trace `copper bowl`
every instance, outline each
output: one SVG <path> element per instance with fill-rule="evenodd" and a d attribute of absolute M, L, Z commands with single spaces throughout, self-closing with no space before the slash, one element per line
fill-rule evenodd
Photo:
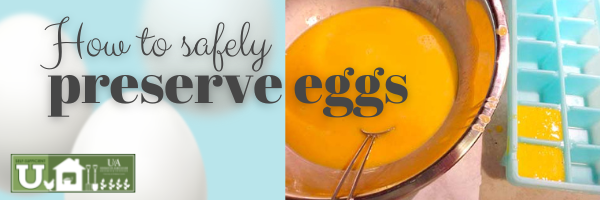
<path fill-rule="evenodd" d="M 447 171 L 463 157 L 480 136 L 489 122 L 498 102 L 506 81 L 509 59 L 509 39 L 506 19 L 500 0 L 477 0 L 487 9 L 488 19 L 480 20 L 490 20 L 495 35 L 483 36 L 474 34 L 469 15 L 466 10 L 466 0 L 286 0 L 286 44 L 288 45 L 315 21 L 352 9 L 371 6 L 388 6 L 402 8 L 423 16 L 441 30 L 449 41 L 454 51 L 458 66 L 458 89 L 455 102 L 447 118 L 433 137 L 422 146 L 407 156 L 395 162 L 382 166 L 365 170 L 361 177 L 356 194 L 358 199 L 392 199 L 405 196 L 423 187 Z M 330 199 L 343 171 L 325 167 L 312 163 L 299 156 L 290 148 L 286 146 L 286 199 Z M 495 55 L 489 55 L 491 64 L 487 68 L 477 64 L 479 55 L 478 50 L 477 37 L 494 37 L 496 50 Z M 348 181 L 339 194 L 347 194 L 351 184 Z M 356 172 L 351 172 L 350 177 L 354 176 Z"/>

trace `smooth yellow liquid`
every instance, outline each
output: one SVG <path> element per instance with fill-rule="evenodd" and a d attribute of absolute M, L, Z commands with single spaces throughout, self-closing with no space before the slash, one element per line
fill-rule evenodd
<path fill-rule="evenodd" d="M 454 54 L 444 35 L 432 24 L 424 18 L 405 10 L 388 7 L 368 7 L 339 14 L 322 21 L 309 29 L 289 46 L 286 53 L 286 117 L 286 142 L 289 147 L 309 161 L 325 166 L 340 169 L 346 167 L 366 137 L 360 131 L 378 132 L 394 127 L 394 130 L 377 138 L 365 167 L 374 167 L 393 162 L 407 155 L 425 143 L 440 127 L 450 110 L 457 92 L 457 69 Z M 376 97 L 384 101 L 384 110 L 379 116 L 371 118 L 361 118 L 353 114 L 342 118 L 325 117 L 323 110 L 327 105 L 325 99 L 330 93 L 325 89 L 325 80 L 332 75 L 342 75 L 347 67 L 353 67 L 356 73 L 352 76 L 347 76 L 350 82 L 350 90 L 344 94 L 335 95 L 351 99 L 356 107 L 356 97 L 360 94 L 355 88 L 356 79 L 363 75 L 373 75 L 374 70 L 379 67 L 384 68 L 386 74 L 377 77 L 380 83 L 380 89 L 375 94 L 362 96 Z M 317 89 L 307 89 L 308 100 L 318 100 L 320 95 L 322 100 L 313 104 L 302 103 L 296 97 L 294 87 L 298 79 L 305 75 L 314 75 L 320 78 L 323 88 Z M 385 81 L 392 75 L 407 76 L 405 84 L 398 76 L 392 81 L 406 87 L 408 91 L 408 99 L 400 104 L 385 103 L 385 95 L 388 94 L 393 101 L 401 101 L 403 98 L 387 91 Z M 333 115 L 343 115 L 347 110 L 342 107 L 332 107 Z M 377 111 L 372 107 L 363 107 L 363 115 L 371 115 Z"/>
<path fill-rule="evenodd" d="M 560 148 L 520 143 L 519 142 L 517 151 L 518 167 L 518 173 L 520 176 L 539 179 L 555 181 L 565 181 L 564 162 L 563 152 Z"/>
<path fill-rule="evenodd" d="M 477 94 L 485 94 L 489 88 L 489 84 L 492 76 L 490 76 L 493 72 L 495 61 L 495 52 L 496 48 L 495 43 L 494 31 L 486 9 L 483 4 L 476 0 L 466 0 L 466 7 L 469 16 L 474 33 L 474 37 L 476 37 L 478 46 L 477 67 L 474 71 L 478 81 L 472 81 L 475 83 L 471 85 L 472 90 Z"/>

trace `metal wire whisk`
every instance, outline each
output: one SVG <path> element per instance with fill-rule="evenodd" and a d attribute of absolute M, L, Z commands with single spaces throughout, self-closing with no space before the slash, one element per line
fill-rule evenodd
<path fill-rule="evenodd" d="M 355 162 L 361 153 L 366 144 L 370 139 L 370 143 L 364 158 L 360 166 L 358 173 L 355 178 L 351 187 L 351 189 L 348 195 L 348 200 L 354 200 L 354 192 L 363 170 L 366 162 L 368 158 L 373 145 L 376 138 L 381 135 L 389 132 L 395 129 L 393 127 L 384 131 L 373 133 L 365 131 L 361 129 L 361 132 L 366 135 L 365 139 L 348 166 L 345 170 L 343 175 L 338 184 L 332 196 L 331 200 L 338 200 L 337 196 L 346 178 L 354 165 Z"/>

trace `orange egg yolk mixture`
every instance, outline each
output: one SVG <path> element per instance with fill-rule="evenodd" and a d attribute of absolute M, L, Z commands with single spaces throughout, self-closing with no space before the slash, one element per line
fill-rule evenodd
<path fill-rule="evenodd" d="M 286 50 L 286 121 L 286 144 L 297 153 L 309 161 L 328 167 L 341 169 L 346 167 L 366 137 L 360 130 L 376 132 L 394 128 L 394 130 L 381 136 L 376 140 L 366 164 L 366 168 L 384 165 L 402 158 L 423 145 L 439 128 L 444 121 L 452 106 L 457 92 L 457 68 L 454 54 L 445 36 L 431 23 L 419 15 L 402 9 L 387 7 L 369 7 L 349 11 L 333 16 L 314 25 L 294 41 Z M 332 75 L 344 75 L 344 70 L 351 66 L 355 71 L 353 76 L 346 75 L 350 83 L 350 89 L 347 93 L 333 95 L 350 99 L 357 106 L 355 99 L 361 94 L 355 89 L 357 77 L 364 75 L 373 75 L 376 68 L 384 68 L 385 74 L 378 78 L 380 87 L 376 93 L 362 96 L 376 97 L 384 101 L 384 109 L 380 115 L 370 118 L 359 117 L 353 114 L 338 118 L 324 116 L 323 108 L 330 107 L 334 115 L 342 115 L 346 112 L 345 108 L 328 106 L 325 99 L 331 94 L 325 89 L 325 80 Z M 300 102 L 296 97 L 294 87 L 298 79 L 306 75 L 316 75 L 323 83 L 323 88 L 306 89 L 307 98 L 313 101 L 321 98 L 318 102 L 310 104 Z M 403 97 L 389 92 L 386 88 L 386 80 L 393 75 L 406 76 L 406 82 L 397 77 L 390 79 L 395 83 L 405 86 L 408 92 L 406 100 L 400 104 L 386 103 L 386 94 L 395 102 L 403 101 Z M 371 115 L 376 112 L 375 107 L 362 107 L 364 115 Z M 307 80 L 307 87 L 311 86 Z"/>

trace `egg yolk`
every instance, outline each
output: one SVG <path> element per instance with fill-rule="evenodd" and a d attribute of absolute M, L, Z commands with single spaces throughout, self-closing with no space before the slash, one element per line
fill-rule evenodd
<path fill-rule="evenodd" d="M 520 176 L 539 179 L 555 181 L 564 181 L 565 177 L 563 151 L 559 148 L 538 145 L 519 143 L 517 148 L 518 170 Z M 518 136 L 523 137 L 546 140 L 557 141 L 562 141 L 563 136 L 562 129 L 561 113 L 559 109 L 540 107 L 518 105 L 517 110 Z"/>
<path fill-rule="evenodd" d="M 424 144 L 439 128 L 448 114 L 455 99 L 457 88 L 457 68 L 454 54 L 446 38 L 435 26 L 421 16 L 403 9 L 388 7 L 369 7 L 349 11 L 336 15 L 317 23 L 295 40 L 286 50 L 286 144 L 297 153 L 309 161 L 328 167 L 342 169 L 346 167 L 366 137 L 360 130 L 371 132 L 378 132 L 392 128 L 392 131 L 377 137 L 366 165 L 367 168 L 387 164 L 402 158 Z M 330 94 L 325 87 L 325 80 L 334 75 L 344 75 L 344 70 L 350 66 L 354 69 L 354 75 L 345 74 L 351 84 L 347 93 L 332 95 L 336 97 L 345 97 L 353 101 L 356 108 L 356 98 L 361 94 L 355 89 L 357 77 L 364 75 L 373 75 L 376 68 L 383 68 L 386 72 L 381 76 L 377 75 L 380 87 L 376 93 L 362 96 L 376 97 L 384 102 L 384 109 L 380 115 L 370 118 L 359 117 L 353 114 L 341 118 L 328 117 L 323 114 L 323 108 L 330 107 L 333 114 L 339 116 L 345 114 L 347 108 L 327 106 L 326 99 Z M 315 75 L 323 82 L 322 88 L 306 89 L 307 98 L 312 101 L 321 100 L 311 104 L 302 103 L 296 97 L 294 88 L 297 80 L 304 75 Z M 386 90 L 386 80 L 393 75 L 406 76 L 406 82 L 397 77 L 390 79 L 395 83 L 405 86 L 409 94 L 404 102 L 398 104 L 386 103 L 386 95 L 397 103 L 405 99 Z M 362 115 L 373 115 L 377 110 L 373 107 L 362 107 Z M 310 80 L 306 86 L 311 87 Z"/>
<path fill-rule="evenodd" d="M 526 137 L 530 138 L 547 140 L 558 141 L 562 141 L 563 136 L 562 131 L 561 113 L 558 109 L 539 107 L 529 106 L 525 106 L 519 105 L 517 109 L 518 136 Z"/>
<path fill-rule="evenodd" d="M 557 181 L 564 181 L 565 179 L 563 151 L 559 148 L 537 145 L 523 143 L 519 143 L 517 148 L 518 169 L 518 173 L 520 176 L 538 179 Z"/>
<path fill-rule="evenodd" d="M 472 80 L 477 84 L 472 84 L 471 89 L 477 94 L 485 94 L 489 89 L 489 84 L 483 84 L 491 82 L 491 80 L 494 68 L 495 60 L 495 54 L 496 48 L 495 43 L 494 30 L 485 7 L 479 0 L 466 0 L 466 9 L 470 19 L 474 34 L 474 36 L 477 40 L 478 48 L 477 65 L 476 69 L 474 69 L 476 80 Z"/>

